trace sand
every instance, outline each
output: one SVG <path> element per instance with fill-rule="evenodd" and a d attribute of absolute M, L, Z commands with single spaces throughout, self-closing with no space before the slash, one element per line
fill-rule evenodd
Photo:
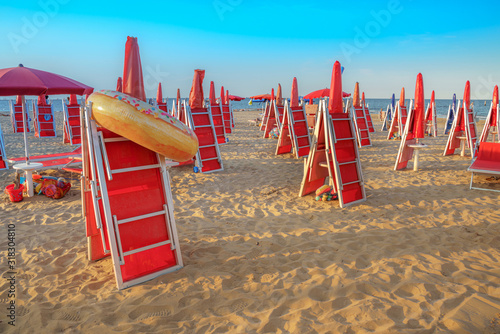
<path fill-rule="evenodd" d="M 228 144 L 221 146 L 225 171 L 206 175 L 193 173 L 190 166 L 171 169 L 175 216 L 185 268 L 122 291 L 117 290 L 110 258 L 93 263 L 87 260 L 85 229 L 81 216 L 80 188 L 76 180 L 67 196 L 60 200 L 37 196 L 12 204 L 4 194 L 0 203 L 0 267 L 3 277 L 7 276 L 7 224 L 15 224 L 16 259 L 15 328 L 8 324 L 9 281 L 0 281 L 0 333 L 385 333 L 500 333 L 500 215 L 498 208 L 500 193 L 469 190 L 469 156 L 442 157 L 446 141 L 440 120 L 439 136 L 423 140 L 430 147 L 421 153 L 419 171 L 413 172 L 411 161 L 406 171 L 393 171 L 399 142 L 386 140 L 374 115 L 376 133 L 372 134 L 373 146 L 360 151 L 367 196 L 366 202 L 341 210 L 337 202 L 315 202 L 313 195 L 298 198 L 304 163 L 290 155 L 274 156 L 276 139 L 261 139 L 261 132 L 249 123 L 258 112 L 235 112 L 236 128 Z M 37 154 L 70 151 L 70 147 L 61 143 L 62 114 L 57 112 L 58 138 L 40 140 L 29 135 L 31 152 Z M 22 134 L 13 134 L 9 118 L 0 116 L 9 158 L 23 155 Z M 13 180 L 13 171 L 0 171 L 0 185 L 2 189 Z M 77 175 L 59 171 L 47 171 L 51 174 L 77 179 Z"/>

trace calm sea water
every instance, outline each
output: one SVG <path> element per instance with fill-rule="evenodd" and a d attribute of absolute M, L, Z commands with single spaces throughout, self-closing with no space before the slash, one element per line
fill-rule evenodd
<path fill-rule="evenodd" d="M 391 101 L 390 99 L 365 99 L 368 105 L 371 113 L 378 113 L 381 109 L 386 110 Z M 487 101 L 485 106 L 485 100 L 472 100 L 474 103 L 474 107 L 476 114 L 479 119 L 485 119 L 490 109 L 491 101 Z M 241 101 L 231 101 L 233 108 L 238 109 L 262 109 L 265 103 L 259 102 L 255 102 L 251 105 L 248 104 L 249 98 Z M 451 100 L 439 99 L 436 102 L 436 109 L 438 117 L 446 118 L 449 106 L 451 104 Z M 54 99 L 50 101 L 54 107 L 54 111 L 59 112 L 63 110 L 62 103 L 63 99 Z M 5 113 L 10 113 L 9 101 L 4 99 L 0 101 L 0 112 Z M 169 110 L 171 107 L 174 99 L 169 99 L 168 102 Z M 32 100 L 27 100 L 29 109 L 31 111 Z M 409 106 L 409 100 L 407 100 L 406 105 Z M 426 100 L 426 106 L 430 101 Z"/>

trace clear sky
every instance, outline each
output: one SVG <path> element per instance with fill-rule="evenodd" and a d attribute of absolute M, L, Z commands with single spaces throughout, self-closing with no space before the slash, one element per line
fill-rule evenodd
<path fill-rule="evenodd" d="M 435 89 L 437 99 L 449 99 L 454 92 L 461 99 L 466 80 L 470 80 L 472 98 L 491 99 L 494 85 L 500 83 L 500 3 L 496 1 L 429 1 L 405 0 L 371 1 L 291 1 L 231 0 L 147 1 L 41 0 L 37 1 L 1 1 L 0 6 L 0 68 L 13 67 L 19 64 L 67 76 L 98 89 L 115 89 L 117 78 L 122 75 L 126 36 L 138 37 L 147 95 L 155 96 L 158 82 L 162 83 L 164 97 L 173 97 L 178 87 L 184 97 L 189 93 L 195 68 L 206 69 L 204 86 L 207 96 L 210 81 L 214 81 L 218 93 L 222 84 L 233 94 L 243 96 L 268 93 L 281 82 L 285 96 L 289 96 L 293 77 L 297 77 L 300 95 L 329 86 L 333 64 L 338 59 L 344 67 L 343 90 L 351 93 L 357 80 L 368 98 L 388 98 L 405 87 L 408 99 L 413 97 L 417 73 L 423 73 L 426 98 Z"/>

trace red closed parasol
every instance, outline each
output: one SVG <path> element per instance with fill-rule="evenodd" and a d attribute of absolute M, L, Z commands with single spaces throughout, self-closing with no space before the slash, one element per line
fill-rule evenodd
<path fill-rule="evenodd" d="M 211 80 L 210 85 L 209 98 L 211 106 L 216 104 L 216 98 L 215 93 L 214 82 L 212 81 Z"/>
<path fill-rule="evenodd" d="M 415 138 L 424 138 L 425 134 L 425 108 L 423 78 L 421 72 L 417 76 L 415 92 L 415 103 L 414 108 L 415 116 L 414 114 L 413 133 Z"/>
<path fill-rule="evenodd" d="M 220 94 L 221 104 L 226 104 L 228 103 L 226 95 L 224 93 L 224 86 L 221 86 L 221 90 Z"/>
<path fill-rule="evenodd" d="M 202 83 L 203 85 L 203 81 L 205 74 L 205 70 L 197 69 L 196 68 L 194 75 L 193 81 L 191 89 L 189 96 L 189 104 L 191 108 L 202 108 L 204 99 L 203 88 Z"/>
<path fill-rule="evenodd" d="M 340 62 L 336 61 L 333 66 L 331 83 L 329 97 L 329 105 L 328 107 L 329 113 L 343 113 L 342 89 L 341 68 Z"/>
<path fill-rule="evenodd" d="M 278 106 L 282 106 L 283 105 L 282 90 L 281 86 L 282 85 L 278 84 L 277 95 L 276 99 L 276 103 Z"/>
<path fill-rule="evenodd" d="M 499 99 L 499 93 L 498 86 L 497 84 L 494 88 L 492 104 L 492 114 L 490 120 L 491 118 L 491 126 L 498 126 L 497 122 L 497 118 Z"/>
<path fill-rule="evenodd" d="M 76 94 L 71 94 L 70 97 L 69 101 L 69 105 L 78 105 L 78 102 Z"/>
<path fill-rule="evenodd" d="M 291 94 L 290 99 L 290 107 L 299 107 L 298 86 L 296 77 L 293 78 Z"/>
<path fill-rule="evenodd" d="M 123 92 L 123 86 L 122 77 L 118 77 L 117 82 L 117 86 L 116 90 L 119 92 Z"/>
<path fill-rule="evenodd" d="M 123 76 L 123 93 L 134 97 L 143 101 L 146 101 L 146 96 L 144 87 L 142 67 L 140 58 L 138 42 L 136 37 L 132 37 L 128 36 L 125 47 L 125 58 Z"/>
<path fill-rule="evenodd" d="M 360 105 L 359 87 L 359 82 L 356 82 L 355 85 L 354 93 L 353 98 L 353 106 L 355 107 L 359 107 Z"/>
<path fill-rule="evenodd" d="M 162 87 L 161 82 L 158 84 L 157 93 L 156 102 L 158 103 L 162 103 L 163 101 L 162 91 Z"/>
<path fill-rule="evenodd" d="M 401 91 L 400 96 L 399 103 L 400 107 L 403 107 L 405 104 L 405 91 L 404 86 Z"/>

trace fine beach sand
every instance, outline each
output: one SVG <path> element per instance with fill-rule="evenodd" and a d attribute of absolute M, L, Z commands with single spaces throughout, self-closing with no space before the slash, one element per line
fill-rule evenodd
<path fill-rule="evenodd" d="M 12 204 L 4 193 L 0 197 L 0 271 L 7 277 L 7 224 L 16 225 L 16 327 L 7 324 L 9 283 L 4 279 L 0 282 L 0 333 L 370 333 L 500 333 L 500 193 L 469 190 L 470 173 L 466 171 L 471 155 L 442 157 L 447 137 L 442 135 L 443 119 L 439 124 L 439 136 L 422 140 L 430 146 L 421 153 L 419 171 L 414 172 L 410 161 L 407 171 L 393 171 L 399 142 L 386 140 L 377 115 L 373 114 L 376 133 L 372 134 L 373 147 L 359 149 L 368 201 L 341 210 L 336 202 L 316 202 L 312 194 L 300 199 L 298 194 L 303 172 L 303 162 L 289 155 L 275 156 L 276 139 L 261 139 L 262 133 L 247 121 L 257 117 L 258 111 L 235 112 L 236 130 L 221 149 L 225 171 L 208 174 L 195 174 L 190 166 L 171 169 L 175 216 L 185 268 L 122 291 L 117 290 L 110 258 L 93 263 L 87 260 L 85 228 L 81 215 L 80 189 L 76 174 L 52 170 L 45 173 L 75 179 L 68 195 L 59 201 L 37 196 Z M 57 113 L 58 138 L 42 140 L 29 135 L 31 154 L 64 152 L 73 149 L 61 143 L 62 113 Z M 8 157 L 23 156 L 22 134 L 13 134 L 9 116 L 0 114 Z M 0 171 L 1 189 L 13 181 L 14 171 Z"/>

